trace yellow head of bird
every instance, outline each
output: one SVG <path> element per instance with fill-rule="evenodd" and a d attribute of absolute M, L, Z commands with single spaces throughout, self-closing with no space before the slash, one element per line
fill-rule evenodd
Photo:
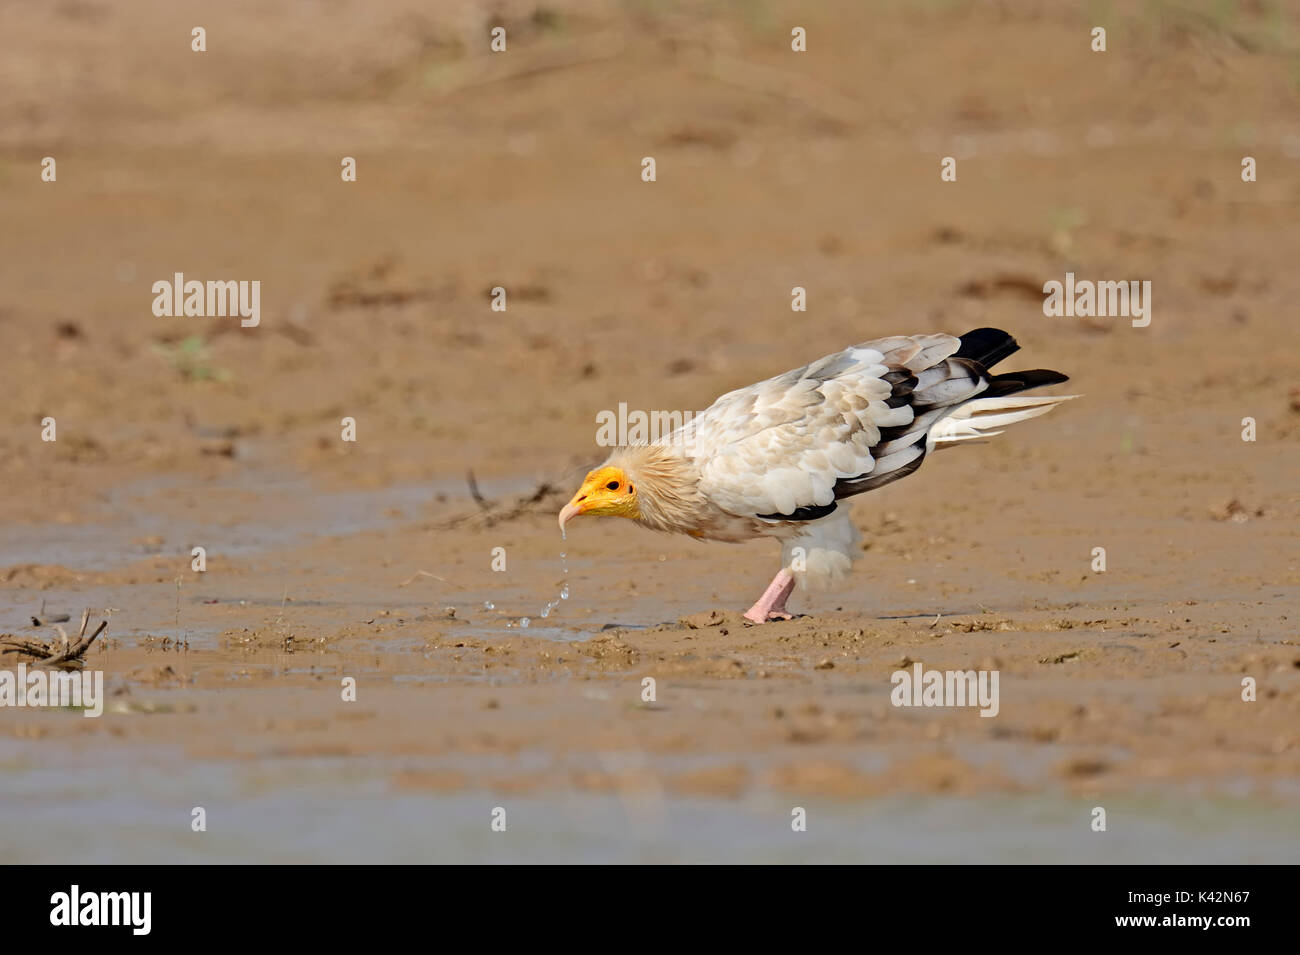
<path fill-rule="evenodd" d="M 634 486 L 622 469 L 610 466 L 605 466 L 589 472 L 578 491 L 559 514 L 559 526 L 563 531 L 568 520 L 581 514 L 592 514 L 602 516 L 619 516 L 636 520 L 640 513 Z"/>

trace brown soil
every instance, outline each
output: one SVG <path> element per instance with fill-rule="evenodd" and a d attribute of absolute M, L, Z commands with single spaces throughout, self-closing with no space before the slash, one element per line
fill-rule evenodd
<path fill-rule="evenodd" d="M 249 769 L 281 775 L 324 761 L 373 783 L 377 807 L 412 793 L 488 807 L 588 794 L 739 805 L 770 798 L 778 827 L 796 804 L 871 806 L 890 799 L 1046 798 L 1086 832 L 1091 806 L 1137 800 L 1192 806 L 1238 797 L 1261 814 L 1294 801 L 1300 776 L 1300 639 L 1296 635 L 1300 351 L 1294 347 L 1300 195 L 1296 18 L 1280 4 L 1246 3 L 1229 16 L 1159 5 L 1109 14 L 1108 53 L 1089 51 L 1090 13 L 1054 2 L 865 4 L 658 5 L 559 0 L 544 5 L 342 0 L 312 17 L 236 0 L 203 15 L 209 51 L 189 51 L 193 13 L 165 0 L 120 5 L 82 0 L 0 8 L 7 96 L 0 103 L 0 336 L 0 482 L 0 632 L 27 634 L 36 613 L 110 614 L 108 637 L 91 655 L 113 694 L 103 719 L 32 709 L 0 711 L 0 761 L 30 807 L 86 806 L 74 791 L 109 765 L 139 779 L 162 764 L 178 780 Z M 776 549 L 656 537 L 620 521 L 577 520 L 562 544 L 554 516 L 584 469 L 599 460 L 594 417 L 602 408 L 701 409 L 719 394 L 866 338 L 983 326 L 1007 327 L 1023 345 L 1012 364 L 1065 370 L 1083 398 L 984 444 L 939 454 L 914 476 L 855 503 L 865 551 L 848 584 L 795 599 L 798 620 L 752 628 L 738 617 L 776 569 Z M 890 674 L 920 660 L 927 668 L 999 670 L 1001 713 L 892 707 Z M 1043 317 L 1041 286 L 1070 270 L 1082 278 L 1151 280 L 1153 322 Z M 261 280 L 263 320 L 154 317 L 151 284 L 180 270 L 191 278 Z M 165 838 L 122 826 L 95 836 L 125 860 Z M 1279 842 L 1259 826 L 1241 854 L 1298 856 L 1295 829 Z M 686 858 L 685 837 L 668 824 L 641 857 Z M 52 854 L 12 833 L 0 856 L 47 861 Z M 483 51 L 492 12 L 508 29 L 509 53 Z M 175 794 L 182 833 L 203 795 Z M 464 476 L 471 470 L 493 511 L 480 514 Z M 40 766 L 78 782 L 51 795 Z M 940 157 L 958 157 L 958 182 L 940 182 Z M 807 27 L 809 53 L 789 51 L 794 24 Z M 341 157 L 357 157 L 358 182 L 340 182 Z M 41 157 L 57 158 L 58 182 L 40 182 Z M 794 285 L 808 288 L 808 312 L 790 312 Z M 656 157 L 658 182 L 640 181 L 641 157 Z M 1257 158 L 1259 182 L 1240 181 L 1244 155 Z M 189 570 L 193 546 L 207 548 L 207 572 Z M 490 310 L 492 287 L 507 288 L 508 311 Z M 356 418 L 358 441 L 340 441 L 342 417 Z M 339 699 L 346 676 L 358 680 L 357 703 Z M 45 416 L 57 419 L 58 441 L 40 440 Z M 572 597 L 540 618 L 566 580 Z"/>

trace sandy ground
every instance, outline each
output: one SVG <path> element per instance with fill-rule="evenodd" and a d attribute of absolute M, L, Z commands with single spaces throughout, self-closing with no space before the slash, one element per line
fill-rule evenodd
<path fill-rule="evenodd" d="M 75 2 L 1 7 L 0 383 L 0 633 L 48 637 L 51 613 L 110 620 L 90 658 L 110 696 L 99 720 L 64 710 L 0 710 L 4 861 L 283 860 L 1300 861 L 1300 639 L 1296 635 L 1300 361 L 1293 334 L 1300 240 L 1299 20 L 1282 3 L 1085 5 L 1027 2 L 753 4 L 473 3 L 200 4 Z M 738 618 L 776 569 L 776 546 L 700 544 L 610 521 L 578 520 L 562 543 L 554 515 L 599 452 L 594 421 L 602 409 L 702 409 L 717 395 L 866 338 L 986 326 L 1007 327 L 1024 347 L 1009 366 L 1061 368 L 1085 398 L 990 442 L 937 455 L 915 475 L 854 504 L 865 552 L 847 584 L 796 598 L 797 620 L 755 628 Z M 1091 279 L 1150 279 L 1153 321 L 1044 317 L 1041 285 L 1069 271 Z M 1000 712 L 891 706 L 891 673 L 915 665 L 1000 672 Z M 153 315 L 151 285 L 174 274 L 262 282 L 262 321 Z M 487 29 L 507 26 L 508 53 L 485 52 Z M 1107 53 L 1088 50 L 1095 17 L 1109 26 Z M 808 53 L 789 51 L 791 25 L 808 29 Z M 940 182 L 940 157 L 958 157 L 958 182 Z M 340 182 L 340 157 L 357 157 L 358 182 Z M 190 52 L 190 28 L 207 28 L 208 52 Z M 808 312 L 790 312 L 794 285 L 808 288 Z M 657 182 L 640 181 L 641 157 L 657 158 Z M 809 811 L 808 832 L 790 832 L 794 806 Z M 57 158 L 57 182 L 39 180 L 43 156 Z M 508 311 L 490 310 L 492 287 L 508 289 Z M 1240 181 L 1245 155 L 1258 160 L 1258 182 Z M 342 417 L 356 418 L 358 441 L 340 441 Z M 207 809 L 208 832 L 190 831 L 194 806 Z M 1110 813 L 1105 835 L 1089 827 L 1096 806 Z M 192 547 L 207 549 L 207 571 L 191 571 Z M 471 469 L 488 509 L 470 498 Z"/>

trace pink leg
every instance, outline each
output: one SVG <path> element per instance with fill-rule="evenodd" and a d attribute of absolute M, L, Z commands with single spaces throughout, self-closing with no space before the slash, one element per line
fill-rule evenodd
<path fill-rule="evenodd" d="M 744 614 L 745 618 L 755 623 L 764 623 L 770 620 L 792 620 L 792 615 L 785 610 L 785 603 L 795 586 L 795 578 L 789 570 L 782 568 L 777 574 L 757 602 Z"/>

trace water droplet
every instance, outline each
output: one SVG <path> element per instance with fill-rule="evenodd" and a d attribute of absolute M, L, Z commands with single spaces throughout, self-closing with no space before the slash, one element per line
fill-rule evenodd
<path fill-rule="evenodd" d="M 495 609 L 495 604 L 491 601 L 485 601 L 483 605 L 485 610 L 490 610 Z"/>
<path fill-rule="evenodd" d="M 530 624 L 531 620 L 527 617 L 522 617 L 519 622 L 519 626 L 522 628 L 527 628 Z"/>
<path fill-rule="evenodd" d="M 552 607 L 548 606 L 541 611 L 540 616 L 545 619 L 549 617 Z"/>
<path fill-rule="evenodd" d="M 567 584 L 562 587 L 559 595 L 561 600 L 565 600 L 569 599 L 570 593 L 569 589 Z"/>

